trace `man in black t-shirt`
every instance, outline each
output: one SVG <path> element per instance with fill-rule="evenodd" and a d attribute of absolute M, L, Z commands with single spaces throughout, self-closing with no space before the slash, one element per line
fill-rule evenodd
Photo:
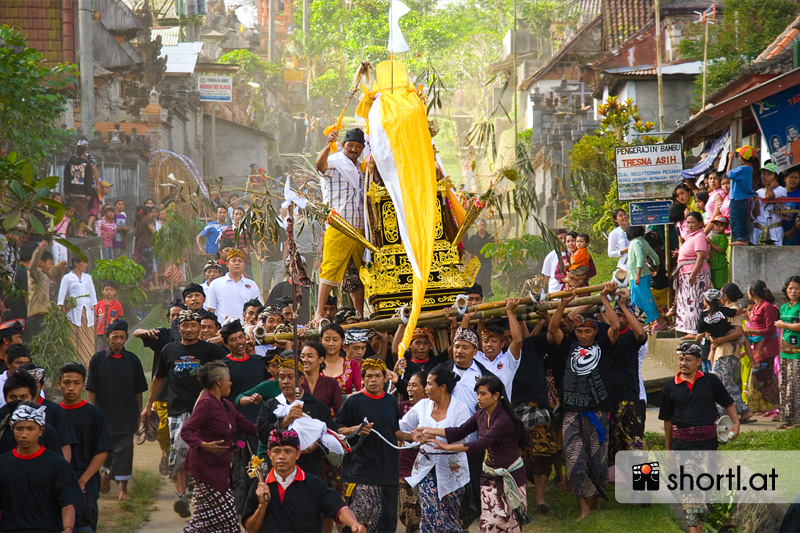
<path fill-rule="evenodd" d="M 247 419 L 255 424 L 258 413 L 258 405 L 252 404 L 241 406 L 236 404 L 235 400 L 237 396 L 249 390 L 262 382 L 266 370 L 264 358 L 260 356 L 249 354 L 247 337 L 239 320 L 233 320 L 221 328 L 220 333 L 223 341 L 230 352 L 223 360 L 229 371 L 231 386 L 228 398 Z M 237 431 L 236 440 L 247 442 L 249 446 L 235 449 L 232 457 L 231 474 L 231 484 L 233 489 L 237 512 L 241 514 L 243 510 L 247 492 L 252 482 L 247 473 L 248 465 L 252 455 L 249 450 L 257 450 L 258 440 L 255 436 L 249 436 Z"/>
<path fill-rule="evenodd" d="M 142 405 L 142 394 L 148 387 L 141 362 L 135 354 L 123 348 L 127 340 L 128 326 L 126 321 L 117 318 L 105 331 L 109 347 L 95 354 L 90 361 L 86 386 L 88 402 L 99 407 L 106 418 L 113 446 L 103 467 L 101 475 L 101 491 L 107 494 L 111 475 L 118 484 L 120 501 L 127 499 L 127 484 L 132 477 L 133 457 L 133 438 L 138 428 L 138 420 Z"/>
<path fill-rule="evenodd" d="M 167 408 L 171 443 L 171 450 L 169 458 L 169 473 L 175 484 L 178 497 L 174 503 L 174 509 L 182 518 L 187 518 L 191 515 L 186 495 L 187 475 L 183 468 L 188 446 L 180 437 L 180 430 L 191 413 L 201 391 L 201 386 L 197 376 L 197 369 L 208 362 L 222 359 L 229 352 L 220 346 L 200 340 L 200 315 L 190 310 L 182 310 L 178 317 L 181 340 L 166 345 L 159 355 L 147 402 L 140 418 L 144 423 L 152 412 L 152 404 L 159 394 L 165 382 L 168 386 Z"/>
<path fill-rule="evenodd" d="M 362 379 L 365 389 L 359 394 L 350 395 L 342 405 L 336 417 L 336 423 L 341 425 L 339 432 L 344 435 L 351 435 L 358 431 L 365 419 L 369 421 L 359 432 L 361 441 L 352 441 L 353 452 L 346 454 L 342 466 L 342 481 L 347 484 L 346 494 L 350 498 L 349 505 L 358 520 L 370 532 L 392 532 L 396 531 L 397 517 L 399 467 L 399 453 L 386 442 L 396 443 L 399 429 L 397 400 L 385 393 L 383 388 L 386 381 L 387 371 L 385 363 L 379 359 L 365 359 L 362 365 Z M 378 432 L 383 438 L 370 433 Z"/>
<path fill-rule="evenodd" d="M 247 531 L 256 531 L 265 533 L 291 531 L 322 531 L 324 518 L 335 519 L 341 524 L 348 527 L 355 533 L 368 533 L 363 525 L 358 523 L 353 513 L 335 491 L 327 486 L 323 480 L 313 475 L 309 475 L 296 464 L 301 457 L 299 436 L 295 431 L 274 429 L 269 436 L 269 456 L 273 467 L 266 476 L 265 480 L 253 485 L 248 497 L 242 521 Z"/>
<path fill-rule="evenodd" d="M 597 319 L 590 315 L 578 315 L 575 319 L 574 337 L 564 335 L 559 326 L 566 306 L 575 296 L 570 296 L 562 299 L 548 326 L 548 341 L 551 346 L 557 346 L 558 357 L 564 362 L 563 398 L 564 416 L 562 432 L 566 463 L 566 474 L 573 492 L 581 507 L 579 521 L 585 519 L 599 504 L 598 498 L 607 499 L 605 488 L 608 478 L 608 444 L 607 437 L 610 402 L 605 382 L 605 378 L 613 349 L 618 339 L 620 325 L 616 314 L 608 301 L 608 296 L 616 290 L 616 282 L 605 282 L 600 293 L 605 315 L 609 323 L 607 333 L 599 332 Z"/>
<path fill-rule="evenodd" d="M 523 341 L 520 364 L 514 376 L 511 401 L 516 413 L 525 425 L 532 441 L 532 447 L 522 451 L 528 479 L 533 480 L 536 488 L 537 511 L 541 514 L 546 514 L 551 510 L 544 497 L 550 473 L 555 469 L 557 476 L 561 475 L 561 457 L 563 449 L 560 432 L 560 426 L 555 426 L 553 412 L 557 404 L 551 404 L 549 396 L 547 380 L 547 371 L 545 362 L 548 350 L 547 333 L 542 331 L 549 321 L 549 312 L 540 311 L 541 319 L 530 336 Z M 549 419 L 544 416 L 549 414 Z"/>
<path fill-rule="evenodd" d="M 45 409 L 30 402 L 25 402 L 18 406 L 11 418 L 10 422 L 17 445 L 13 452 L 0 455 L 0 531 L 60 531 L 72 532 L 76 524 L 76 507 L 81 501 L 81 490 L 68 462 L 39 444 L 45 425 Z"/>
<path fill-rule="evenodd" d="M 81 363 L 67 363 L 59 369 L 59 386 L 63 399 L 61 404 L 72 424 L 78 439 L 78 444 L 74 446 L 71 463 L 72 469 L 83 492 L 83 499 L 76 509 L 76 530 L 90 526 L 93 531 L 97 529 L 98 515 L 97 501 L 99 497 L 100 485 L 99 471 L 113 447 L 102 411 L 81 398 L 85 384 L 86 368 Z"/>
<path fill-rule="evenodd" d="M 628 308 L 629 294 L 628 290 L 620 290 L 618 304 L 615 308 L 620 325 L 619 337 L 611 357 L 611 362 L 607 382 L 609 395 L 611 402 L 611 416 L 609 422 L 609 448 L 608 453 L 609 465 L 614 467 L 616 452 L 626 450 L 646 450 L 644 435 L 644 421 L 638 408 L 639 396 L 639 351 L 647 341 L 647 335 L 641 323 Z M 613 469 L 610 472 L 610 478 L 614 479 Z"/>
<path fill-rule="evenodd" d="M 716 425 L 718 414 L 716 404 L 722 405 L 733 421 L 731 441 L 738 436 L 740 427 L 738 415 L 733 400 L 718 377 L 712 373 L 705 374 L 699 370 L 702 360 L 702 354 L 699 345 L 687 342 L 679 344 L 677 351 L 679 371 L 675 377 L 664 384 L 658 418 L 664 421 L 666 450 L 717 450 L 718 446 Z M 709 509 L 705 504 L 682 503 L 690 533 L 699 533 L 703 531 L 702 522 Z"/>
<path fill-rule="evenodd" d="M 153 403 L 153 411 L 159 416 L 159 425 L 156 439 L 162 451 L 162 455 L 159 467 L 160 474 L 164 476 L 168 475 L 168 461 L 171 448 L 168 425 L 167 404 L 168 386 L 165 382 L 159 394 Z M 138 329 L 133 332 L 133 336 L 141 339 L 144 347 L 153 350 L 152 376 L 154 376 L 159 355 L 164 346 L 179 339 L 179 335 L 173 336 L 172 327 L 160 327 L 152 329 Z M 170 326 L 177 319 L 181 310 L 185 310 L 186 306 L 180 299 L 176 299 L 169 305 L 169 322 Z"/>

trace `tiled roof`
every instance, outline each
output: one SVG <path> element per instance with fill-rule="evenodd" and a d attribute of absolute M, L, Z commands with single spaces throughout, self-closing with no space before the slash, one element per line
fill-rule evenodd
<path fill-rule="evenodd" d="M 76 28 L 75 21 L 75 0 L 1 0 L 0 5 L 0 23 L 19 28 L 26 41 L 26 45 L 36 49 L 43 54 L 46 62 L 74 61 Z"/>
<path fill-rule="evenodd" d="M 601 6 L 601 0 L 573 0 L 573 2 L 577 7 L 577 9 L 581 14 L 579 26 L 587 24 L 600 14 Z"/>
<path fill-rule="evenodd" d="M 601 9 L 601 14 L 603 18 L 603 46 L 605 50 L 611 49 L 623 42 L 630 36 L 654 20 L 654 0 L 602 0 Z"/>
<path fill-rule="evenodd" d="M 678 74 L 695 75 L 701 73 L 702 61 L 683 61 L 662 65 L 662 75 Z M 657 68 L 653 65 L 642 65 L 634 67 L 625 67 L 609 69 L 605 70 L 604 73 L 622 76 L 657 76 Z"/>
<path fill-rule="evenodd" d="M 800 39 L 800 15 L 758 56 L 755 61 L 756 63 L 770 59 L 780 54 L 789 48 L 792 43 Z"/>

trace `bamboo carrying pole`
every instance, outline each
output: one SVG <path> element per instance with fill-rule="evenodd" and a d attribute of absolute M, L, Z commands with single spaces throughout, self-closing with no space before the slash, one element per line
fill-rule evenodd
<path fill-rule="evenodd" d="M 392 331 L 403 322 L 399 317 L 379 320 L 342 325 L 342 329 L 369 329 L 379 331 Z M 530 303 L 530 298 L 526 298 L 528 303 L 519 305 L 514 311 L 515 315 L 522 315 L 524 320 L 529 320 L 531 316 L 535 317 L 537 311 L 552 311 L 558 307 L 559 301 L 550 301 L 534 304 Z M 427 327 L 432 328 L 445 327 L 449 325 L 448 316 L 459 317 L 452 310 L 428 313 L 426 318 L 420 317 L 416 327 Z M 487 309 L 477 310 L 470 323 L 485 319 L 506 316 L 505 301 L 487 304 L 481 304 L 486 306 L 501 303 L 502 307 L 496 306 Z M 276 340 L 295 340 L 293 333 L 283 333 L 275 335 L 265 334 L 255 327 L 253 334 L 258 345 L 271 344 Z M 568 304 L 566 308 L 574 308 L 589 305 L 598 305 L 602 303 L 600 294 L 575 299 Z M 298 334 L 298 340 L 313 339 L 318 338 L 320 334 L 320 329 L 308 329 Z M 572 291 L 561 291 L 568 293 L 560 296 L 568 296 Z M 480 305 L 467 309 L 478 309 Z M 586 287 L 582 289 L 590 289 L 593 287 Z"/>

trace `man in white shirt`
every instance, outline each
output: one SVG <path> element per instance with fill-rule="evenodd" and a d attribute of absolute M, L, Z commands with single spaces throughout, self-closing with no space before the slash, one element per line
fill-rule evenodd
<path fill-rule="evenodd" d="M 224 324 L 234 319 L 242 320 L 243 309 L 244 303 L 252 299 L 260 300 L 260 293 L 257 284 L 252 280 L 245 277 L 243 273 L 246 265 L 244 253 L 239 248 L 232 248 L 228 253 L 227 259 L 228 273 L 224 276 L 218 278 L 211 282 L 206 305 L 208 311 L 216 314 L 221 323 Z"/>
<path fill-rule="evenodd" d="M 555 275 L 558 265 L 559 255 L 562 257 L 568 254 L 564 251 L 563 251 L 557 254 L 556 250 L 552 250 L 543 260 L 541 272 L 545 277 L 545 282 L 548 288 L 547 292 L 556 292 L 561 290 L 561 283 L 555 279 Z M 564 246 L 565 251 L 566 249 L 567 230 L 562 228 L 555 230 L 555 234 L 561 241 Z"/>
<path fill-rule="evenodd" d="M 522 342 L 522 329 L 513 312 L 519 304 L 519 300 L 515 298 L 508 298 L 506 308 L 512 340 L 507 350 L 502 349 L 506 342 L 505 331 L 501 327 L 490 323 L 482 330 L 482 345 L 483 351 L 479 351 L 474 358 L 503 382 L 507 398 L 511 398 L 512 385 L 516 371 L 519 367 Z"/>

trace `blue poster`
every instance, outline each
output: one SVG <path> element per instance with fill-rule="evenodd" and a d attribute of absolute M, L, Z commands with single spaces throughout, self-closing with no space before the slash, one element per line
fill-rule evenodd
<path fill-rule="evenodd" d="M 767 143 L 772 161 L 777 165 L 779 172 L 783 172 L 792 167 L 800 164 L 800 84 L 764 99 L 751 105 L 753 114 Z"/>
<path fill-rule="evenodd" d="M 630 224 L 638 226 L 655 225 L 663 225 L 670 224 L 669 215 L 669 210 L 673 200 L 665 200 L 663 201 L 629 202 L 630 216 Z"/>

